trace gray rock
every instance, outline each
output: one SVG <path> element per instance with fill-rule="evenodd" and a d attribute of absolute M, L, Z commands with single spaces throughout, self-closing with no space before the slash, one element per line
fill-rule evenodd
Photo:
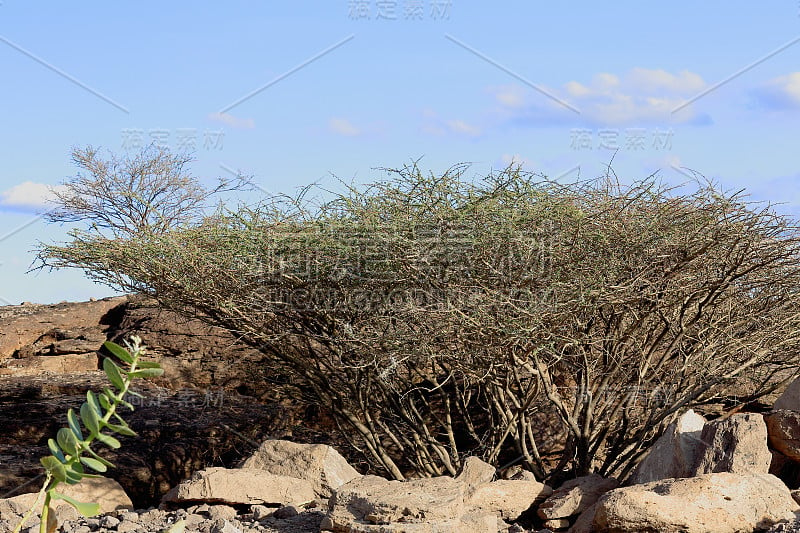
<path fill-rule="evenodd" d="M 279 508 L 273 512 L 273 516 L 278 519 L 286 519 L 291 518 L 297 516 L 300 512 L 297 507 L 292 505 L 288 505 Z"/>
<path fill-rule="evenodd" d="M 273 510 L 263 505 L 254 505 L 250 508 L 253 518 L 256 520 L 261 520 L 271 515 L 272 511 Z"/>
<path fill-rule="evenodd" d="M 265 470 L 250 468 L 229 469 L 214 467 L 195 472 L 190 479 L 183 482 L 171 490 L 163 497 L 162 502 L 167 503 L 202 501 L 209 503 L 242 504 L 263 504 L 282 505 L 313 500 L 316 493 L 311 483 L 301 479 L 274 474 Z"/>
<path fill-rule="evenodd" d="M 478 486 L 490 482 L 494 479 L 496 472 L 496 468 L 485 462 L 479 458 L 470 456 L 465 459 L 461 470 L 456 479 L 464 485 L 465 495 L 470 496 Z"/>
<path fill-rule="evenodd" d="M 736 473 L 768 473 L 772 456 L 767 444 L 767 428 L 762 415 L 753 413 L 743 413 L 734 415 L 726 419 L 709 422 L 705 425 L 700 437 L 703 447 L 692 475 L 723 472 Z"/>
<path fill-rule="evenodd" d="M 550 520 L 570 517 L 581 513 L 595 503 L 603 494 L 619 486 L 619 482 L 613 478 L 604 478 L 596 474 L 580 477 L 566 482 L 549 496 L 537 509 L 538 516 L 545 520 Z"/>
<path fill-rule="evenodd" d="M 779 410 L 783 410 L 800 411 L 800 378 L 797 378 L 789 384 L 787 388 L 779 398 L 775 402 L 772 409 Z"/>
<path fill-rule="evenodd" d="M 222 519 L 231 520 L 235 518 L 237 514 L 236 510 L 232 507 L 225 505 L 214 505 L 210 507 L 209 513 L 209 519 L 213 520 Z"/>
<path fill-rule="evenodd" d="M 276 475 L 290 477 L 305 480 L 311 484 L 317 496 L 329 498 L 339 486 L 361 476 L 333 447 L 321 444 L 299 444 L 284 440 L 267 440 L 261 444 L 257 451 L 242 463 L 243 468 L 261 469 Z"/>
<path fill-rule="evenodd" d="M 628 482 L 634 484 L 645 483 L 662 479 L 671 478 L 689 477 L 694 469 L 698 456 L 703 448 L 701 439 L 701 433 L 706 422 L 704 418 L 692 410 L 688 411 L 679 417 L 677 421 L 669 425 L 662 436 L 655 442 L 646 456 L 640 463 L 629 478 Z"/>
<path fill-rule="evenodd" d="M 485 483 L 477 487 L 470 496 L 465 499 L 465 503 L 473 509 L 485 513 L 492 513 L 506 520 L 516 520 L 521 514 L 529 509 L 535 504 L 543 500 L 552 494 L 553 490 L 548 486 L 537 481 L 519 480 L 499 480 L 489 483 Z"/>
<path fill-rule="evenodd" d="M 106 528 L 115 528 L 120 522 L 119 518 L 112 515 L 105 515 L 99 519 L 99 526 Z"/>

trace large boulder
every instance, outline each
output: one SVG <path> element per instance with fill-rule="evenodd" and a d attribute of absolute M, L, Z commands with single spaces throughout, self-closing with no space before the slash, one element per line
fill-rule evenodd
<path fill-rule="evenodd" d="M 797 378 L 789 384 L 787 388 L 775 402 L 773 405 L 773 410 L 785 410 L 800 411 L 800 378 Z"/>
<path fill-rule="evenodd" d="M 599 532 L 618 533 L 633 531 L 659 533 L 675 532 L 694 533 L 737 533 L 765 529 L 780 521 L 793 519 L 798 506 L 785 485 L 772 475 L 753 473 L 746 474 L 712 473 L 692 478 L 670 479 L 615 489 L 607 493 L 598 501 L 593 520 L 594 529 Z"/>
<path fill-rule="evenodd" d="M 579 514 L 591 506 L 605 493 L 619 486 L 619 482 L 613 478 L 604 478 L 596 473 L 567 481 L 556 490 L 537 508 L 537 515 L 544 520 L 548 520 L 571 517 Z"/>
<path fill-rule="evenodd" d="M 762 415 L 754 413 L 741 413 L 725 419 L 708 422 L 704 427 L 700 437 L 703 446 L 692 475 L 723 472 L 738 473 L 768 473 L 772 456 L 767 444 L 767 428 Z"/>
<path fill-rule="evenodd" d="M 458 530 L 446 528 L 457 526 L 465 512 L 463 484 L 450 477 L 441 477 L 404 481 L 389 481 L 380 477 L 368 475 L 353 480 L 339 487 L 329 503 L 329 512 L 323 524 L 324 529 L 337 532 L 364 531 L 372 531 L 372 526 L 381 526 L 374 531 L 394 531 L 385 527 L 392 524 L 401 524 L 405 531 L 429 531 L 422 527 L 434 524 L 447 530 Z"/>
<path fill-rule="evenodd" d="M 664 433 L 652 446 L 647 456 L 643 459 L 629 478 L 629 482 L 635 484 L 656 481 L 661 479 L 687 477 L 691 475 L 703 446 L 700 437 L 706 421 L 703 417 L 690 409 L 673 423 L 669 425 Z"/>
<path fill-rule="evenodd" d="M 195 472 L 189 479 L 182 482 L 167 493 L 162 500 L 164 504 L 187 502 L 219 503 L 230 505 L 257 505 L 278 506 L 303 503 L 314 500 L 316 496 L 313 486 L 306 480 L 277 475 L 263 470 L 249 468 L 229 469 L 218 467 L 213 467 Z"/>
<path fill-rule="evenodd" d="M 340 453 L 330 446 L 319 444 L 300 444 L 284 440 L 267 440 L 261 444 L 257 450 L 241 464 L 243 468 L 252 468 L 264 470 L 277 475 L 307 480 L 313 486 L 318 497 L 329 498 L 338 487 L 360 476 L 358 472 L 352 467 Z"/>
<path fill-rule="evenodd" d="M 800 462 L 800 412 L 787 410 L 777 410 L 764 415 L 768 436 L 768 440 L 770 447 L 795 462 Z"/>
<path fill-rule="evenodd" d="M 464 502 L 474 509 L 479 509 L 484 512 L 491 512 L 504 519 L 512 521 L 517 519 L 522 513 L 551 495 L 553 491 L 551 487 L 533 480 L 499 480 L 478 486 Z"/>

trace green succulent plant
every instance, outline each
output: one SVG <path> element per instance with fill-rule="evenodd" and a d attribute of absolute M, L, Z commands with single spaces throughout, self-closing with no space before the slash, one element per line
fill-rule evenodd
<path fill-rule="evenodd" d="M 53 533 L 58 526 L 55 512 L 51 505 L 52 500 L 62 500 L 73 506 L 81 515 L 88 517 L 99 514 L 100 504 L 92 502 L 80 502 L 56 490 L 60 484 L 75 485 L 83 479 L 101 477 L 113 464 L 99 455 L 92 447 L 96 442 L 114 449 L 120 448 L 121 444 L 113 435 L 132 436 L 136 435 L 118 412 L 118 406 L 124 406 L 133 411 L 133 405 L 124 399 L 128 396 L 141 396 L 130 389 L 131 382 L 137 378 L 157 377 L 163 374 L 163 370 L 158 363 L 139 359 L 146 350 L 138 336 L 131 336 L 124 347 L 109 341 L 104 343 L 104 348 L 125 364 L 123 369 L 110 358 L 104 358 L 103 369 L 116 391 L 106 387 L 100 394 L 87 390 L 86 399 L 77 413 L 72 409 L 67 410 L 67 427 L 60 428 L 55 439 L 49 438 L 48 445 L 51 455 L 43 457 L 40 461 L 45 470 L 45 480 L 36 500 L 17 526 L 13 533 L 18 533 L 36 508 L 42 497 L 40 533 Z"/>

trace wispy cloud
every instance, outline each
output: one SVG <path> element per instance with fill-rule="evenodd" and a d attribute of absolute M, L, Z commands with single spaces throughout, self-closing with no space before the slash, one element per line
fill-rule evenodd
<path fill-rule="evenodd" d="M 446 124 L 450 131 L 454 133 L 461 134 L 472 137 L 476 137 L 481 134 L 481 130 L 479 127 L 460 119 L 455 119 L 446 121 Z"/>
<path fill-rule="evenodd" d="M 440 136 L 452 135 L 460 137 L 477 138 L 483 133 L 483 128 L 475 123 L 459 118 L 446 119 L 442 117 L 436 112 L 427 108 L 422 114 L 423 122 L 420 129 L 427 134 L 442 137 Z"/>
<path fill-rule="evenodd" d="M 354 125 L 352 122 L 345 118 L 337 117 L 332 117 L 328 123 L 328 130 L 335 134 L 348 137 L 354 137 L 359 136 L 363 133 L 362 129 Z"/>
<path fill-rule="evenodd" d="M 794 72 L 787 75 L 777 77 L 770 80 L 752 92 L 758 104 L 769 109 L 776 110 L 783 110 L 800 109 L 800 72 Z"/>
<path fill-rule="evenodd" d="M 700 124 L 710 122 L 710 117 L 696 113 L 690 105 L 673 114 L 674 109 L 685 101 L 687 97 L 706 87 L 706 83 L 700 75 L 686 70 L 674 74 L 661 69 L 635 68 L 622 75 L 605 72 L 596 73 L 589 81 L 568 81 L 558 88 L 547 88 L 551 92 L 580 110 L 579 116 L 570 112 L 521 85 L 508 85 L 488 88 L 497 106 L 497 113 L 502 121 L 527 125 L 546 125 L 572 123 L 585 123 L 605 126 L 650 123 L 691 123 Z"/>
<path fill-rule="evenodd" d="M 255 129 L 255 122 L 253 118 L 244 119 L 236 117 L 228 113 L 220 112 L 215 112 L 208 115 L 208 118 L 213 121 L 220 122 L 234 129 Z"/>
<path fill-rule="evenodd" d="M 6 210 L 25 211 L 42 211 L 53 207 L 52 201 L 54 187 L 49 185 L 29 181 L 25 181 L 10 188 L 0 193 L 0 206 Z"/>

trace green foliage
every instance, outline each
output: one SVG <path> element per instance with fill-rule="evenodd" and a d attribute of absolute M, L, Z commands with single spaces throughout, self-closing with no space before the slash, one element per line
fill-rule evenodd
<path fill-rule="evenodd" d="M 80 502 L 55 490 L 62 483 L 69 485 L 78 484 L 82 479 L 98 477 L 113 465 L 98 454 L 92 446 L 95 441 L 114 449 L 120 448 L 121 444 L 111 433 L 127 436 L 136 435 L 118 412 L 118 407 L 123 406 L 133 410 L 133 406 L 125 400 L 126 395 L 135 394 L 129 389 L 134 378 L 160 376 L 164 372 L 157 363 L 139 360 L 144 351 L 140 337 L 132 335 L 126 349 L 110 341 L 103 344 L 105 348 L 124 363 L 126 368 L 121 368 L 110 358 L 104 358 L 103 367 L 109 380 L 117 390 L 106 389 L 100 393 L 87 391 L 86 400 L 81 406 L 77 415 L 72 408 L 67 411 L 67 427 L 60 428 L 55 439 L 49 438 L 48 445 L 51 455 L 42 458 L 41 463 L 46 472 L 46 479 L 40 492 L 44 496 L 40 531 L 49 533 L 56 529 L 55 513 L 50 505 L 51 500 L 62 500 L 70 504 L 82 515 L 87 517 L 95 515 L 101 510 L 98 503 Z M 32 507 L 14 531 L 19 531 L 29 517 Z"/>
<path fill-rule="evenodd" d="M 352 187 L 324 202 L 280 196 L 168 230 L 111 239 L 86 231 L 66 245 L 44 246 L 40 257 L 48 266 L 82 268 L 91 278 L 120 289 L 151 294 L 164 306 L 227 328 L 296 373 L 300 393 L 329 408 L 343 435 L 377 467 L 400 479 L 407 470 L 429 475 L 456 474 L 467 455 L 479 455 L 498 466 L 517 460 L 541 477 L 593 471 L 623 477 L 664 427 L 686 408 L 725 400 L 730 393 L 751 400 L 777 388 L 800 364 L 800 233 L 794 221 L 702 181 L 677 190 L 650 178 L 623 185 L 613 176 L 577 183 L 559 183 L 511 167 L 478 180 L 465 180 L 466 166 L 456 166 L 441 175 L 427 175 L 414 165 L 389 171 L 389 178 L 364 187 Z"/>

